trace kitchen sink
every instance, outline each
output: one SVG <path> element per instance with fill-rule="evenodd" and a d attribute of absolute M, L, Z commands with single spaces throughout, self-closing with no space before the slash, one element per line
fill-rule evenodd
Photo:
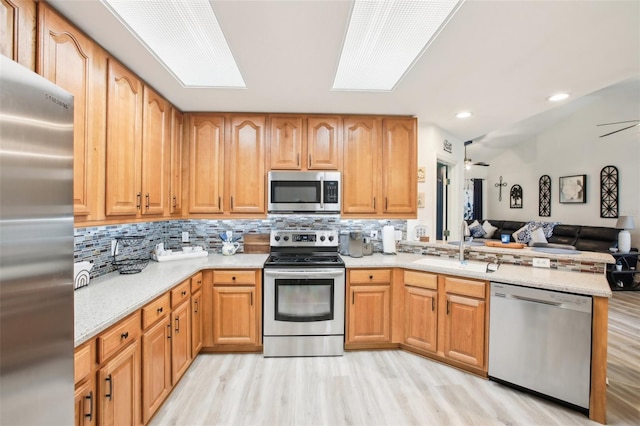
<path fill-rule="evenodd" d="M 464 271 L 481 272 L 487 272 L 488 262 L 472 262 L 466 261 L 462 263 L 455 259 L 449 259 L 432 256 L 428 256 L 414 261 L 412 263 L 423 265 Z"/>

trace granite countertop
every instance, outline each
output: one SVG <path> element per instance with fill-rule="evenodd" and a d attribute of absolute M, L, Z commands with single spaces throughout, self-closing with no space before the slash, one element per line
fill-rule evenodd
<path fill-rule="evenodd" d="M 269 254 L 239 254 L 232 256 L 225 256 L 218 254 L 210 254 L 206 257 L 160 263 L 152 261 L 143 271 L 137 274 L 124 275 L 114 272 L 92 280 L 89 285 L 74 291 L 75 347 L 88 340 L 154 299 L 189 277 L 201 270 L 208 269 L 262 268 Z"/>
<path fill-rule="evenodd" d="M 74 292 L 75 316 L 75 346 L 82 344 L 156 298 L 199 271 L 209 269 L 233 269 L 238 268 L 261 269 L 269 254 L 239 254 L 232 256 L 225 256 L 218 254 L 210 254 L 206 257 L 168 262 L 151 262 L 140 274 L 122 275 L 117 272 L 111 273 L 93 280 L 89 285 Z M 427 256 L 416 254 L 400 253 L 396 255 L 377 254 L 356 258 L 342 256 L 347 268 L 378 268 L 383 267 L 412 269 L 507 283 L 593 296 L 611 297 L 611 291 L 604 274 L 581 273 L 503 264 L 494 273 L 478 272 L 412 263 Z"/>
<path fill-rule="evenodd" d="M 612 294 L 606 278 L 604 274 L 581 273 L 551 269 L 520 266 L 509 264 L 500 264 L 498 270 L 494 272 L 476 272 L 468 270 L 460 270 L 443 267 L 413 263 L 414 261 L 428 257 L 419 254 L 400 253 L 396 255 L 376 254 L 359 258 L 342 256 L 347 268 L 390 267 L 395 267 L 441 273 L 526 286 L 534 288 L 539 288 L 593 296 L 610 297 Z M 469 263 L 479 263 L 473 261 Z"/>

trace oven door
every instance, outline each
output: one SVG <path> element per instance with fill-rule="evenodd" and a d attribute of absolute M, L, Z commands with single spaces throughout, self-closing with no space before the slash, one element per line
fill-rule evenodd
<path fill-rule="evenodd" d="M 293 335 L 344 335 L 345 270 L 338 268 L 332 268 L 292 269 L 264 269 L 264 336 Z"/>

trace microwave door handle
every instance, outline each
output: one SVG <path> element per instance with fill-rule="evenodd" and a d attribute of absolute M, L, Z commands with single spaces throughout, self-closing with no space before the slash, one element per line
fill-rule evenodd
<path fill-rule="evenodd" d="M 344 272 L 343 270 L 323 271 L 319 271 L 317 272 L 305 270 L 291 271 L 278 271 L 264 270 L 264 274 L 268 276 L 281 277 L 334 277 L 342 275 Z"/>
<path fill-rule="evenodd" d="M 324 210 L 324 176 L 320 178 L 320 209 L 323 210 Z"/>

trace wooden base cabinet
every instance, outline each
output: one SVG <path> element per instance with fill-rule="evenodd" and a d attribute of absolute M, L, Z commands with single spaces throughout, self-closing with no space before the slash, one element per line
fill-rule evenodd
<path fill-rule="evenodd" d="M 134 341 L 103 366 L 98 373 L 98 400 L 99 426 L 124 426 L 140 424 L 140 358 L 138 342 Z"/>
<path fill-rule="evenodd" d="M 413 271 L 404 271 L 404 344 L 423 350 L 436 353 L 437 349 L 438 309 L 437 275 L 433 274 Z"/>
<path fill-rule="evenodd" d="M 164 314 L 159 321 L 142 335 L 142 420 L 145 425 L 161 405 L 169 394 L 172 388 L 171 377 L 171 344 L 170 325 L 168 321 L 168 310 L 163 309 Z"/>
<path fill-rule="evenodd" d="M 186 371 L 191 363 L 191 333 L 190 304 L 187 300 L 174 309 L 171 315 L 171 329 L 172 334 L 171 338 L 172 354 L 172 382 L 174 386 Z"/>
<path fill-rule="evenodd" d="M 96 424 L 95 394 L 94 387 L 94 380 L 91 379 L 75 387 L 75 426 L 91 426 Z"/>
<path fill-rule="evenodd" d="M 440 319 L 443 326 L 442 343 L 442 349 L 444 357 L 487 372 L 486 358 L 487 354 L 487 330 L 488 322 L 486 316 L 486 304 L 488 288 L 488 284 L 484 281 L 448 276 L 440 276 L 440 285 L 441 289 L 440 300 L 444 306 L 440 314 Z"/>
<path fill-rule="evenodd" d="M 203 344 L 203 316 L 202 307 L 203 309 L 202 300 L 203 300 L 202 291 L 197 291 L 196 293 L 192 294 L 191 301 L 191 352 L 193 358 L 195 358 L 202 348 Z"/>
<path fill-rule="evenodd" d="M 391 270 L 385 269 L 363 270 L 352 270 L 348 271 L 347 308 L 347 330 L 346 343 L 391 343 L 391 318 L 390 314 L 391 294 Z"/>

